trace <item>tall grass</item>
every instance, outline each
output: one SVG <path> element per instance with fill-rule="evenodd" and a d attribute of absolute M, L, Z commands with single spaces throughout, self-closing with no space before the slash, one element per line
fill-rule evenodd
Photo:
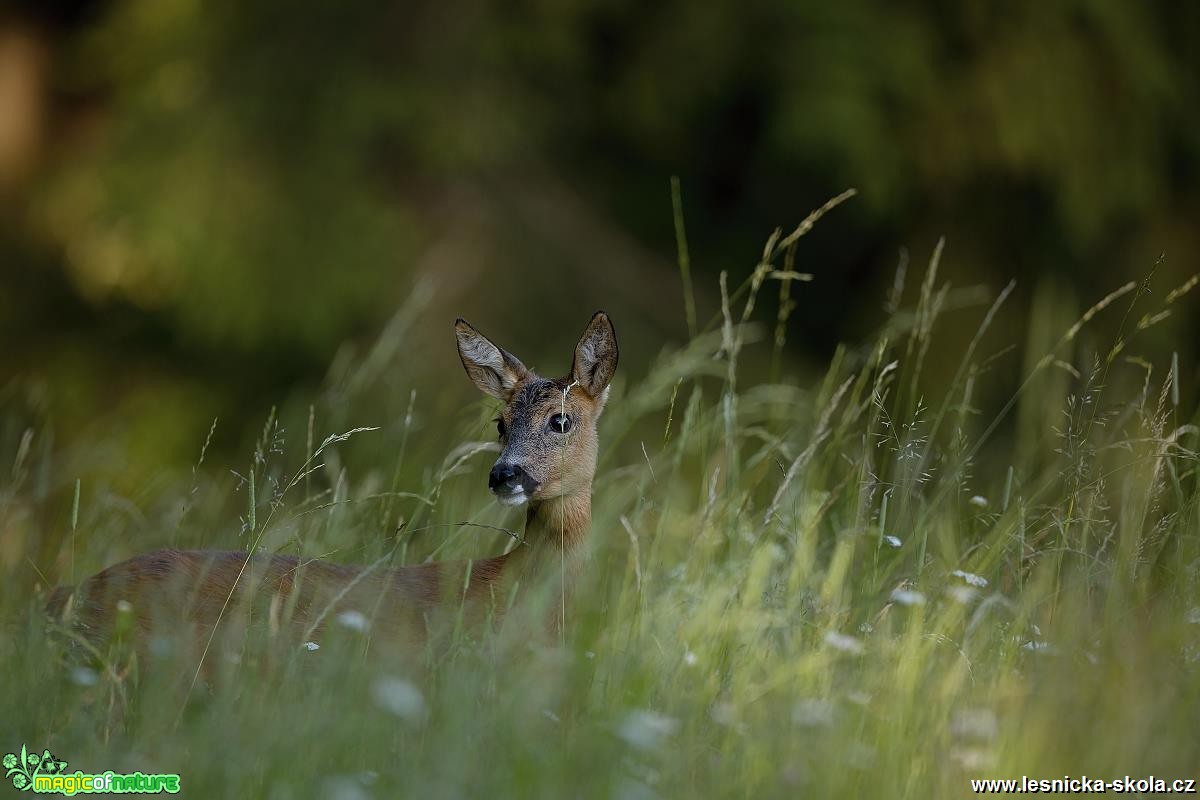
<path fill-rule="evenodd" d="M 1195 777 L 1200 759 L 1200 507 L 1195 410 L 1181 409 L 1178 358 L 1139 351 L 1137 335 L 1191 298 L 1131 284 L 1107 295 L 1055 331 L 1040 351 L 1026 342 L 996 342 L 989 328 L 1010 298 L 1011 286 L 997 295 L 943 386 L 925 375 L 940 322 L 957 297 L 939 278 L 940 244 L 910 301 L 899 277 L 876 341 L 839 349 L 824 376 L 809 387 L 755 378 L 778 355 L 795 282 L 794 249 L 808 222 L 790 236 L 774 235 L 745 281 L 722 275 L 723 313 L 681 349 L 665 351 L 648 374 L 621 377 L 602 423 L 591 564 L 560 643 L 525 641 L 507 631 L 460 638 L 413 666 L 379 656 L 358 624 L 337 625 L 319 648 L 279 654 L 277 643 L 248 638 L 239 657 L 223 659 L 215 681 L 185 692 L 169 669 L 147 670 L 115 649 L 86 666 L 69 661 L 45 634 L 32 584 L 72 580 L 134 553 L 163 546 L 262 547 L 362 563 L 478 556 L 502 551 L 515 519 L 488 502 L 482 483 L 492 447 L 482 440 L 488 408 L 473 409 L 456 447 L 419 421 L 432 415 L 412 386 L 398 400 L 408 411 L 379 431 L 327 430 L 309 415 L 304 449 L 291 454 L 272 419 L 245 470 L 203 463 L 179 485 L 155 488 L 131 508 L 56 474 L 39 430 L 11 438 L 0 499 L 4 636 L 0 640 L 0 750 L 46 747 L 84 771 L 180 772 L 186 795 L 197 797 L 555 797 L 966 796 L 971 777 Z M 1125 318 L 1115 342 L 1084 347 L 1084 331 L 1101 313 Z M 755 302 L 777 281 L 781 305 L 769 338 L 755 322 Z M 982 403 L 979 386 L 1001 368 L 1020 374 L 1000 403 Z M 371 438 L 392 457 L 356 468 L 352 447 Z M 64 496 L 62 516 L 39 510 Z M 1048 330 L 1060 321 L 1047 316 L 1028 327 Z"/>

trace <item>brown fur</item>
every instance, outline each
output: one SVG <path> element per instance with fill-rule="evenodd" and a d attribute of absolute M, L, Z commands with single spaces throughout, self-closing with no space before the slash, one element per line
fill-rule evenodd
<path fill-rule="evenodd" d="M 344 612 L 357 612 L 367 619 L 371 635 L 392 642 L 415 644 L 427 641 L 440 619 L 448 615 L 474 626 L 504 619 L 508 596 L 518 587 L 549 583 L 563 603 L 554 603 L 557 623 L 567 593 L 582 566 L 591 515 L 590 495 L 597 450 L 596 423 L 607 396 L 607 386 L 616 364 L 616 339 L 606 315 L 596 314 L 577 347 L 571 376 L 552 381 L 539 378 L 464 322 L 456 322 L 460 354 L 469 377 L 481 390 L 506 402 L 501 415 L 507 429 L 502 458 L 519 458 L 539 484 L 529 504 L 524 541 L 508 554 L 467 562 L 439 562 L 395 568 L 345 565 L 290 556 L 229 551 L 161 550 L 136 556 L 91 576 L 76 587 L 57 587 L 46 602 L 47 613 L 88 642 L 99 646 L 116 632 L 120 603 L 126 603 L 140 650 L 157 631 L 192 630 L 205 649 L 220 625 L 238 630 L 255 623 L 298 643 L 317 639 Z M 546 435 L 544 419 L 565 410 L 576 421 L 569 435 Z"/>

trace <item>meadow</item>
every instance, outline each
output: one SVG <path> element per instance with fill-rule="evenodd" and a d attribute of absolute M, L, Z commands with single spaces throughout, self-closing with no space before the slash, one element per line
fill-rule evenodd
<path fill-rule="evenodd" d="M 355 394 L 414 320 L 402 310 L 379 347 L 339 371 L 306 420 L 265 419 L 259 444 L 240 464 L 213 463 L 200 440 L 193 474 L 144 488 L 135 501 L 101 496 L 61 470 L 41 429 L 22 429 L 0 463 L 1 751 L 48 748 L 72 770 L 179 773 L 185 797 L 665 797 L 969 797 L 971 778 L 1195 778 L 1200 760 L 1200 427 L 1175 353 L 1145 351 L 1139 337 L 1171 314 L 1195 313 L 1195 282 L 1158 288 L 1150 278 L 1102 289 L 1071 317 L 1035 302 L 1023 340 L 999 341 L 991 325 L 1010 300 L 1011 285 L 974 308 L 976 330 L 949 367 L 932 371 L 928 353 L 957 297 L 939 274 L 943 248 L 896 280 L 873 340 L 841 346 L 820 379 L 801 384 L 780 357 L 791 294 L 811 290 L 793 257 L 821 210 L 794 230 L 770 237 L 757 267 L 721 276 L 722 314 L 696 320 L 687 346 L 665 349 L 645 375 L 620 372 L 600 428 L 591 561 L 561 641 L 537 641 L 506 630 L 467 635 L 404 666 L 371 651 L 369 626 L 341 625 L 319 648 L 280 652 L 278 642 L 248 639 L 239 658 L 220 663 L 218 679 L 181 690 L 174 677 L 148 670 L 118 646 L 75 661 L 47 631 L 40 590 L 161 546 L 271 549 L 364 564 L 478 557 L 503 551 L 519 519 L 490 499 L 484 479 L 494 457 L 493 401 L 473 401 L 452 418 L 405 391 L 394 419 L 356 418 Z M 1100 318 L 1118 333 L 1108 341 L 1088 335 Z M 761 313 L 767 293 L 778 298 L 778 318 Z"/>

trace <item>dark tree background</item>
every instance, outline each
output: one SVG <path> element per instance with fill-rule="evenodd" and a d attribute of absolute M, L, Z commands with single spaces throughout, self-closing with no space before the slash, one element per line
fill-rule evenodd
<path fill-rule="evenodd" d="M 619 323 L 627 367 L 636 375 L 663 344 L 686 337 L 669 180 L 680 178 L 701 322 L 718 311 L 717 274 L 726 269 L 737 283 L 752 269 L 766 237 L 852 185 L 860 194 L 820 224 L 798 252 L 797 267 L 817 276 L 794 293 L 799 306 L 789 321 L 789 358 L 799 368 L 875 328 L 898 260 L 908 253 L 911 285 L 942 235 L 948 242 L 941 275 L 958 287 L 1018 285 L 1000 340 L 1023 343 L 1030 303 L 1054 306 L 1067 321 L 1115 286 L 1153 274 L 1153 291 L 1169 290 L 1198 269 L 1200 9 L 1195 3 L 1062 2 L 660 2 L 298 2 L 279 0 L 28 0 L 0 11 L 0 384 L 4 404 L 55 423 L 61 439 L 118 430 L 123 464 L 190 463 L 214 416 L 226 418 L 217 446 L 242 446 L 271 406 L 342 385 L 342 366 L 364 356 L 385 388 L 419 383 L 426 399 L 465 403 L 448 324 L 461 313 L 550 371 L 566 369 L 567 346 L 590 311 L 605 306 Z M 1195 376 L 1196 316 L 1166 321 L 1153 332 L 1178 350 L 1185 375 Z M 762 319 L 774 319 L 773 297 L 764 296 Z"/>

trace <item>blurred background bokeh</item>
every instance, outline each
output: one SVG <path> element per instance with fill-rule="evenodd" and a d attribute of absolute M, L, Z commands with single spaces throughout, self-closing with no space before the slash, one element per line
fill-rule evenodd
<path fill-rule="evenodd" d="M 876 330 L 897 265 L 907 260 L 911 288 L 942 235 L 948 244 L 940 275 L 977 306 L 1014 278 L 1017 289 L 997 324 L 997 341 L 1026 347 L 1029 308 L 1051 308 L 1066 324 L 1112 288 L 1150 276 L 1160 295 L 1195 272 L 1200 243 L 1200 4 L 1063 0 L 1059 2 L 659 2 L 283 2 L 279 0 L 25 0 L 0 6 L 0 386 L 6 452 L 18 450 L 27 429 L 54 431 L 31 445 L 53 450 L 88 441 L 64 475 L 98 471 L 133 486 L 164 470 L 188 470 L 217 417 L 210 456 L 244 451 L 277 405 L 298 441 L 309 406 L 316 407 L 318 435 L 357 424 L 396 426 L 413 401 L 427 431 L 476 399 L 454 356 L 451 321 L 461 314 L 547 374 L 566 371 L 573 338 L 596 307 L 610 311 L 621 335 L 623 376 L 642 376 L 663 344 L 687 339 L 669 180 L 679 178 L 700 325 L 719 313 L 718 274 L 727 269 L 735 286 L 753 269 L 766 237 L 850 186 L 860 193 L 820 223 L 796 253 L 796 268 L 816 277 L 794 290 L 783 379 L 799 383 L 843 341 L 859 341 Z M 1178 354 L 1185 384 L 1196 375 L 1197 314 L 1167 319 L 1147 333 Z M 978 323 L 980 310 L 946 319 L 945 345 L 958 348 Z M 379 399 L 342 419 L 338 397 L 366 387 Z M 774 321 L 777 299 L 767 290 L 755 318 Z"/>

